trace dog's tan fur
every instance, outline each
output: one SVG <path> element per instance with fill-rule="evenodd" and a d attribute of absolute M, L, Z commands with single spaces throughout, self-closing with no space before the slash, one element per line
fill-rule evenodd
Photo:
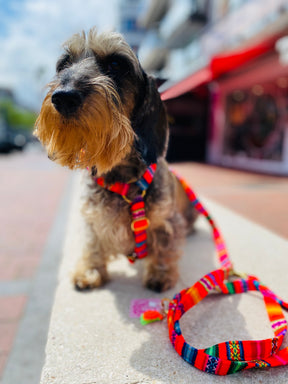
<path fill-rule="evenodd" d="M 130 125 L 129 116 L 132 106 L 128 100 L 123 104 L 110 79 L 95 70 L 92 60 L 85 58 L 85 52 L 91 50 L 102 56 L 109 55 L 116 50 L 123 55 L 130 54 L 129 58 L 137 61 L 135 56 L 127 45 L 119 35 L 113 34 L 113 38 L 108 34 L 98 35 L 93 28 L 89 33 L 87 40 L 84 33 L 75 35 L 63 45 L 71 57 L 79 58 L 84 55 L 84 60 L 92 62 L 85 68 L 87 76 L 93 76 L 94 91 L 98 97 L 92 97 L 85 103 L 80 114 L 68 120 L 63 120 L 62 116 L 56 111 L 51 102 L 51 96 L 54 90 L 61 86 L 58 79 L 49 84 L 49 90 L 43 102 L 40 114 L 36 122 L 36 135 L 46 147 L 49 156 L 60 164 L 73 169 L 91 167 L 96 164 L 99 172 L 107 172 L 130 152 L 134 136 Z"/>
<path fill-rule="evenodd" d="M 112 257 L 118 254 L 131 255 L 133 251 L 135 242 L 131 226 L 131 217 L 129 204 L 118 195 L 99 187 L 90 174 L 103 176 L 107 184 L 117 181 L 126 182 L 140 178 L 144 172 L 150 159 L 157 158 L 157 170 L 146 196 L 146 213 L 151 223 L 147 231 L 148 257 L 143 261 L 145 266 L 143 279 L 146 286 L 157 291 L 163 291 L 175 285 L 178 277 L 177 262 L 181 252 L 180 247 L 184 238 L 193 227 L 196 214 L 178 181 L 169 170 L 164 158 L 167 147 L 168 130 L 165 113 L 153 80 L 144 73 L 135 55 L 119 34 L 97 34 L 93 28 L 86 37 L 84 33 L 76 35 L 65 44 L 65 49 L 69 56 L 67 64 L 63 60 L 55 80 L 50 83 L 50 88 L 44 102 L 36 124 L 36 134 L 46 147 L 50 158 L 69 168 L 90 168 L 90 172 L 86 171 L 86 197 L 83 209 L 87 230 L 87 236 L 82 258 L 77 265 L 73 280 L 78 289 L 98 287 L 108 280 L 107 263 Z M 53 92 L 66 87 L 68 82 L 70 87 L 81 91 L 89 85 L 89 93 L 76 113 L 62 117 L 51 100 Z M 115 73 L 102 70 L 106 59 L 116 54 L 131 64 L 129 71 L 116 72 L 119 78 L 115 78 Z M 139 192 L 138 187 L 132 184 L 128 198 L 133 199 Z"/>

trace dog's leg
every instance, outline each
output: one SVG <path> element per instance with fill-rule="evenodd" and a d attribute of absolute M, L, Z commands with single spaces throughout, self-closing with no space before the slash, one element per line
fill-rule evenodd
<path fill-rule="evenodd" d="M 76 288 L 80 290 L 96 288 L 104 284 L 108 281 L 107 262 L 107 258 L 103 253 L 101 249 L 101 245 L 91 227 L 87 225 L 87 230 L 90 231 L 90 235 L 86 244 L 83 254 L 81 258 L 78 262 L 75 270 L 73 276 L 73 281 Z"/>
<path fill-rule="evenodd" d="M 160 226 L 154 228 L 150 235 L 149 255 L 145 261 L 144 284 L 147 288 L 157 292 L 161 292 L 171 288 L 175 285 L 179 277 L 178 266 L 178 260 L 181 254 L 180 246 L 184 238 L 185 234 L 183 218 L 178 214 L 176 214 L 173 219 L 165 222 Z"/>
<path fill-rule="evenodd" d="M 159 293 L 167 290 L 175 286 L 179 276 L 177 262 L 175 262 L 175 256 L 179 259 L 179 255 L 165 255 L 165 261 L 160 261 L 162 255 L 158 255 L 157 262 L 146 262 L 146 268 L 144 278 L 144 284 L 147 288 Z M 171 262 L 167 262 L 168 256 Z M 151 260 L 151 257 L 148 258 Z"/>

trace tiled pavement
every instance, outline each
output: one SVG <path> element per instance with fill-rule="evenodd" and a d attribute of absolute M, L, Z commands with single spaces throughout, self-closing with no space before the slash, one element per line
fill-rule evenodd
<path fill-rule="evenodd" d="M 288 239 L 288 177 L 281 177 L 258 174 L 201 164 L 182 163 L 174 166 L 179 172 L 199 194 L 205 196 L 260 225 L 285 238 Z"/>
<path fill-rule="evenodd" d="M 15 153 L 8 155 L 0 155 L 0 378 L 2 374 L 20 322 L 22 318 L 30 291 L 31 283 L 36 273 L 46 240 L 55 217 L 58 205 L 68 179 L 68 172 L 50 162 L 42 152 L 33 150 L 33 152 Z"/>
<path fill-rule="evenodd" d="M 54 222 L 60 200 L 68 180 L 68 172 L 56 166 L 46 159 L 45 155 L 39 151 L 34 153 L 15 154 L 7 156 L 0 156 L 0 290 L 0 377 L 3 372 L 8 355 L 13 347 L 13 343 L 17 329 L 21 321 L 29 295 L 31 282 L 37 274 L 37 267 L 41 258 L 48 234 Z M 173 165 L 199 194 L 217 202 L 255 222 L 286 238 L 288 237 L 288 179 L 230 170 L 199 164 L 183 163 Z"/>

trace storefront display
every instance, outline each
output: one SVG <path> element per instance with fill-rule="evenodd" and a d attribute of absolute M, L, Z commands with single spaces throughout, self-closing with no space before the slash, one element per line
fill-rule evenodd
<path fill-rule="evenodd" d="M 248 158 L 272 160 L 279 161 L 283 161 L 283 144 L 285 125 L 288 120 L 288 94 L 287 90 L 288 84 L 288 78 L 282 77 L 273 82 L 267 83 L 262 85 L 256 84 L 249 89 L 241 90 L 236 90 L 226 96 L 226 120 L 224 138 L 224 154 L 235 156 L 236 155 L 244 156 Z"/>
<path fill-rule="evenodd" d="M 288 67 L 280 64 L 278 57 L 274 54 L 267 58 L 261 59 L 246 68 L 244 67 L 237 73 L 232 74 L 224 80 L 220 81 L 214 87 L 214 96 L 212 106 L 212 125 L 208 152 L 209 162 L 229 166 L 278 174 L 288 174 Z"/>

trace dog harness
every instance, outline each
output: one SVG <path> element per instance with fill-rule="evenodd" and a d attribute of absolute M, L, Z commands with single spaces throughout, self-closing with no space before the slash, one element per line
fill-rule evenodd
<path fill-rule="evenodd" d="M 262 368 L 288 365 L 288 347 L 280 349 L 287 330 L 287 322 L 281 308 L 288 310 L 288 303 L 283 301 L 266 286 L 255 276 L 236 273 L 234 269 L 221 234 L 214 221 L 183 178 L 172 171 L 181 183 L 189 199 L 197 211 L 205 217 L 210 224 L 218 258 L 220 268 L 209 273 L 204 276 L 192 286 L 175 295 L 172 300 L 164 299 L 162 301 L 163 309 L 161 313 L 157 311 L 147 311 L 142 314 L 140 319 L 142 324 L 146 324 L 163 319 L 166 313 L 170 340 L 177 353 L 188 363 L 205 372 L 218 375 L 225 375 L 252 368 Z M 210 293 L 215 291 L 224 294 L 238 294 L 250 291 L 257 291 L 262 294 L 267 313 L 275 337 L 262 340 L 229 341 L 220 343 L 204 349 L 198 349 L 188 344 L 184 338 L 180 326 L 180 319 L 186 312 L 200 302 Z M 140 180 L 135 182 L 142 192 L 131 201 L 126 197 L 131 184 L 116 183 L 107 187 L 102 178 L 95 178 L 96 182 L 103 187 L 122 196 L 130 205 L 132 220 L 131 228 L 134 233 L 136 246 L 133 255 L 128 258 L 132 262 L 147 255 L 146 230 L 149 225 L 149 221 L 146 217 L 144 199 L 147 189 L 151 183 L 156 169 L 156 164 L 152 164 L 146 171 Z M 167 300 L 169 303 L 167 311 L 164 307 Z"/>
<path fill-rule="evenodd" d="M 144 199 L 147 190 L 153 179 L 157 166 L 156 162 L 148 167 L 141 178 L 134 183 L 139 188 L 140 192 L 132 201 L 127 196 L 133 183 L 124 183 L 116 182 L 115 184 L 107 185 L 102 177 L 94 178 L 97 184 L 110 191 L 119 194 L 130 206 L 130 210 L 132 218 L 131 227 L 134 234 L 135 242 L 135 246 L 133 254 L 128 256 L 128 260 L 132 263 L 134 263 L 136 259 L 141 259 L 147 256 L 147 234 L 146 230 L 150 224 L 149 220 L 146 216 Z"/>

